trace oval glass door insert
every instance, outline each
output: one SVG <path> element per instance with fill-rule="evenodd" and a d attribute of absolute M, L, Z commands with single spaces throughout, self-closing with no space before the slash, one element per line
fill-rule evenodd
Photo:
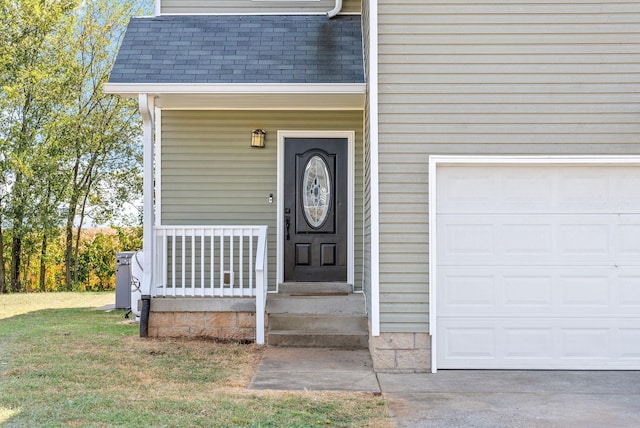
<path fill-rule="evenodd" d="M 310 158 L 305 167 L 303 178 L 303 194 L 304 216 L 311 227 L 316 229 L 322 226 L 326 220 L 329 212 L 331 197 L 331 180 L 326 162 L 320 155 L 315 155 Z"/>

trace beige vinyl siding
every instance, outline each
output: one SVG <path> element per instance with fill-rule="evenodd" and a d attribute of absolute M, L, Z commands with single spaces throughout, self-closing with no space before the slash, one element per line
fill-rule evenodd
<path fill-rule="evenodd" d="M 423 332 L 428 330 L 428 156 L 432 154 L 523 154 L 527 155 L 590 154 L 640 154 L 640 1 L 538 0 L 534 2 L 518 0 L 464 0 L 453 2 L 446 0 L 380 0 L 379 70 L 380 112 L 379 116 L 381 251 L 381 331 L 386 332 Z"/>
<path fill-rule="evenodd" d="M 363 246 L 362 242 L 363 218 L 362 204 L 363 174 L 362 111 L 183 111 L 163 110 L 161 117 L 161 220 L 163 225 L 267 225 L 269 229 L 269 261 L 270 283 L 275 285 L 276 259 L 277 164 L 277 130 L 299 130 L 322 131 L 347 130 L 356 132 L 355 151 L 355 285 L 359 289 L 362 283 Z M 251 129 L 266 129 L 266 147 L 262 149 L 250 148 Z M 269 193 L 274 195 L 273 205 L 268 203 Z"/>
<path fill-rule="evenodd" d="M 161 14 L 204 14 L 227 13 L 319 13 L 330 11 L 335 5 L 335 0 L 286 0 L 282 1 L 260 0 L 163 0 L 161 3 Z M 344 0 L 341 14 L 359 14 L 361 9 L 361 4 L 359 0 Z"/>

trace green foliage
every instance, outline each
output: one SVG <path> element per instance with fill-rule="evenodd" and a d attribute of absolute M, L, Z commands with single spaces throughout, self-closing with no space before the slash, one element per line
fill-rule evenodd
<path fill-rule="evenodd" d="M 142 248 L 143 240 L 143 227 L 137 227 L 125 228 L 121 227 L 113 226 L 117 233 L 120 246 L 118 251 L 136 251 Z"/>
<path fill-rule="evenodd" d="M 81 254 L 80 265 L 86 264 L 87 268 L 91 268 L 97 277 L 98 292 L 108 288 L 111 277 L 115 274 L 114 259 L 113 255 L 117 253 L 117 248 L 113 239 L 104 234 L 99 234 L 92 241 L 86 244 L 84 250 Z M 86 279 L 90 283 L 90 277 Z"/>
<path fill-rule="evenodd" d="M 101 229 L 89 229 L 81 234 L 78 262 L 78 281 L 71 287 L 76 291 L 103 291 L 115 289 L 116 253 L 123 251 L 136 251 L 142 248 L 142 227 L 117 227 Z M 64 282 L 65 276 L 64 255 L 65 241 L 63 232 L 59 229 L 56 235 L 52 235 L 48 245 L 46 257 L 46 280 L 42 289 L 39 282 L 40 266 L 36 263 L 25 267 L 23 279 L 23 291 L 29 292 L 38 291 L 62 291 L 66 289 Z"/>

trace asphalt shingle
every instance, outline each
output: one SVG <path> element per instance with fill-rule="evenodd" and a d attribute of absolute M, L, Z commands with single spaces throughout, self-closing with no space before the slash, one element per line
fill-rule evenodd
<path fill-rule="evenodd" d="M 364 83 L 364 75 L 361 26 L 359 16 L 340 16 L 330 19 L 324 16 L 162 16 L 150 18 L 133 18 L 129 25 L 110 76 L 110 83 Z"/>

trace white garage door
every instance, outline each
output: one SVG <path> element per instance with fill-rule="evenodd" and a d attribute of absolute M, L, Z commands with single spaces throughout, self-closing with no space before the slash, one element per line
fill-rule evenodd
<path fill-rule="evenodd" d="M 530 165 L 500 166 L 465 166 L 439 166 L 437 172 L 436 335 L 437 368 L 556 369 L 640 369 L 640 168 L 631 166 L 563 165 L 550 166 Z"/>

